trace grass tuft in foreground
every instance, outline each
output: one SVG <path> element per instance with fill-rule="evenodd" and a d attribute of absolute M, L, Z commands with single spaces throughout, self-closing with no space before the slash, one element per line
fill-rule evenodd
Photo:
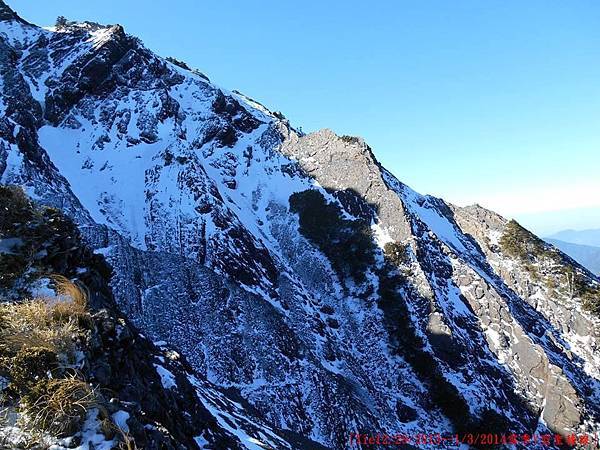
<path fill-rule="evenodd" d="M 52 276 L 52 280 L 57 296 L 53 298 L 38 298 L 16 303 L 0 304 L 0 373 L 9 383 L 4 392 L 5 402 L 10 403 L 19 415 L 18 425 L 31 433 L 47 433 L 56 437 L 68 436 L 80 430 L 90 410 L 95 408 L 105 412 L 104 401 L 98 390 L 85 380 L 77 368 L 77 360 L 88 329 L 92 323 L 91 315 L 87 309 L 87 294 L 84 289 L 62 276 Z"/>

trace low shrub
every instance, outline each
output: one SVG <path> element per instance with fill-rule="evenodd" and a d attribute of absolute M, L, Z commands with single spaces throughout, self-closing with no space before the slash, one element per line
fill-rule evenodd
<path fill-rule="evenodd" d="M 72 434 L 80 428 L 89 411 L 94 408 L 103 409 L 101 398 L 97 390 L 87 383 L 71 375 L 71 377 L 59 379 L 45 379 L 36 383 L 29 393 L 23 396 L 20 411 L 25 422 L 26 428 L 45 431 L 57 436 L 62 436 Z"/>
<path fill-rule="evenodd" d="M 107 417 L 101 421 L 100 428 L 104 436 L 108 439 L 113 440 L 117 438 L 119 443 L 117 448 L 120 450 L 139 450 L 132 436 L 126 431 L 113 421 Z"/>
<path fill-rule="evenodd" d="M 52 372 L 56 370 L 58 366 L 57 354 L 45 348 L 27 347 L 22 347 L 13 358 L 3 358 L 1 364 L 3 369 L 7 371 L 10 380 L 9 389 L 12 393 L 18 395 L 30 391 L 39 380 L 44 379 Z"/>
<path fill-rule="evenodd" d="M 576 295 L 580 297 L 582 303 L 582 307 L 586 310 L 597 316 L 600 316 L 600 287 L 591 285 L 586 283 L 580 278 L 576 278 L 575 287 Z"/>
<path fill-rule="evenodd" d="M 342 277 L 351 277 L 358 282 L 363 282 L 369 266 L 375 262 L 375 247 L 370 226 L 366 221 L 358 219 L 354 220 L 345 218 L 340 207 L 334 203 L 329 203 L 319 191 L 313 190 L 307 190 L 302 192 L 292 194 L 289 199 L 290 210 L 299 215 L 300 229 L 301 234 L 315 244 L 327 257 L 338 274 Z"/>
<path fill-rule="evenodd" d="M 499 242 L 502 251 L 511 256 L 519 259 L 525 263 L 534 261 L 535 259 L 543 256 L 552 257 L 552 252 L 548 250 L 547 245 L 543 241 L 523 227 L 515 220 L 511 220 L 507 224 Z"/>
<path fill-rule="evenodd" d="M 580 298 L 584 309 L 600 317 L 600 287 L 591 282 L 581 271 L 576 269 L 568 259 L 558 251 L 554 250 L 512 219 L 506 226 L 500 241 L 501 250 L 508 255 L 518 259 L 522 263 L 525 270 L 534 282 L 544 282 L 546 288 L 552 292 L 557 290 L 563 295 L 573 298 Z M 551 274 L 544 277 L 533 263 L 543 259 L 552 262 L 554 268 Z M 560 286 L 556 281 L 557 278 L 561 280 Z"/>
<path fill-rule="evenodd" d="M 32 204 L 22 189 L 17 186 L 7 185 L 0 185 L 0 235 L 8 235 L 15 231 L 16 226 L 29 222 L 33 216 L 33 208 Z"/>
<path fill-rule="evenodd" d="M 30 262 L 26 256 L 21 254 L 0 253 L 0 287 L 8 288 L 13 285 L 14 282 L 25 273 L 29 266 Z"/>
<path fill-rule="evenodd" d="M 343 135 L 339 138 L 343 141 L 350 144 L 356 144 L 360 142 L 360 138 L 355 136 L 345 135 Z"/>
<path fill-rule="evenodd" d="M 397 242 L 389 242 L 384 245 L 384 253 L 386 260 L 395 265 L 396 266 L 400 266 L 406 264 L 410 262 L 407 247 Z"/>
<path fill-rule="evenodd" d="M 191 70 L 191 68 L 184 62 L 173 57 L 166 57 L 166 60 L 171 63 L 177 66 L 186 70 Z"/>

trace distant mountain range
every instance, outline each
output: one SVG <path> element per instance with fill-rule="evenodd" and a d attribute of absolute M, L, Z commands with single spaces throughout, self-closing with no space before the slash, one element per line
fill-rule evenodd
<path fill-rule="evenodd" d="M 546 241 L 552 244 L 591 271 L 596 274 L 600 274 L 600 247 L 576 244 L 555 239 L 546 238 Z"/>
<path fill-rule="evenodd" d="M 578 262 L 596 274 L 600 274 L 600 229 L 580 230 L 564 230 L 546 238 L 546 241 L 554 245 L 562 251 L 570 256 Z"/>
<path fill-rule="evenodd" d="M 549 236 L 548 237 L 549 239 L 553 239 L 569 243 L 596 247 L 600 247 L 600 229 L 590 229 L 586 230 L 564 230 Z"/>

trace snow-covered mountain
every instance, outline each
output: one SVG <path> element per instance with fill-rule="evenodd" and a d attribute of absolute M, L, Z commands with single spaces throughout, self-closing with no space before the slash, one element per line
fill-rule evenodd
<path fill-rule="evenodd" d="M 480 207 L 458 208 L 440 199 L 416 193 L 381 166 L 364 140 L 323 130 L 304 136 L 283 117 L 239 92 L 223 89 L 177 60 L 160 58 L 119 26 L 67 22 L 50 31 L 25 22 L 0 0 L 0 184 L 20 184 L 37 202 L 59 208 L 76 222 L 86 241 L 114 267 L 111 287 L 120 309 L 148 337 L 176 348 L 186 357 L 198 378 L 230 399 L 213 399 L 208 410 L 237 443 L 248 448 L 310 448 L 271 441 L 289 431 L 332 449 L 361 448 L 350 433 L 554 432 L 565 434 L 595 430 L 600 422 L 600 369 L 598 319 L 600 312 L 600 282 L 593 274 L 516 224 Z M 254 423 L 264 424 L 265 432 L 248 437 L 224 409 L 232 401 Z"/>

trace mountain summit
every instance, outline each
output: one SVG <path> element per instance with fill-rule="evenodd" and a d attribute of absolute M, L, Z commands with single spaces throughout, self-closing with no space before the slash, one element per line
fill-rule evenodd
<path fill-rule="evenodd" d="M 303 135 L 283 117 L 241 93 L 221 88 L 177 60 L 159 57 L 121 27 L 69 22 L 51 31 L 23 22 L 0 0 L 0 183 L 21 186 L 37 203 L 59 209 L 76 223 L 87 245 L 112 266 L 110 286 L 119 310 L 149 339 L 176 349 L 189 361 L 190 380 L 218 430 L 230 443 L 220 447 L 204 437 L 179 443 L 181 448 L 360 448 L 365 446 L 354 435 L 438 433 L 449 435 L 469 433 L 573 434 L 595 431 L 600 423 L 600 373 L 599 344 L 600 284 L 597 277 L 517 224 L 478 206 L 460 208 L 434 197 L 421 195 L 399 181 L 378 162 L 372 149 L 361 138 L 337 135 L 329 129 Z M 162 371 L 165 387 L 176 389 L 180 382 Z"/>
<path fill-rule="evenodd" d="M 0 21 L 4 21 L 19 20 L 19 19 L 16 13 L 2 0 L 0 0 Z"/>

